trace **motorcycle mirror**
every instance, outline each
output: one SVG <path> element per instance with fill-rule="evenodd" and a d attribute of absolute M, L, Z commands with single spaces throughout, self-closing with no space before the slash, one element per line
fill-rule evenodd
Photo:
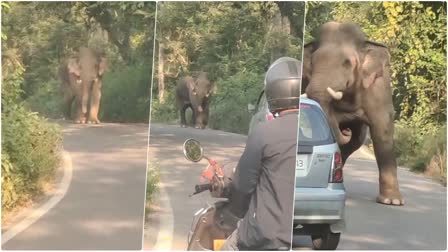
<path fill-rule="evenodd" d="M 200 142 L 194 139 L 188 139 L 184 142 L 183 147 L 183 151 L 185 158 L 193 162 L 199 162 L 203 157 L 203 150 L 201 145 Z"/>

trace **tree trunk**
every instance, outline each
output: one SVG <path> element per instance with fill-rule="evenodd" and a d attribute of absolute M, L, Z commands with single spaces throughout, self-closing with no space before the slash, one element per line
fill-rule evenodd
<path fill-rule="evenodd" d="M 272 22 L 273 24 L 273 30 L 276 31 L 282 31 L 282 17 L 280 12 L 277 12 L 273 18 Z M 270 62 L 271 64 L 280 57 L 282 56 L 281 48 L 277 47 L 279 46 L 274 46 L 271 50 L 270 58 Z"/>
<path fill-rule="evenodd" d="M 158 52 L 158 93 L 159 101 L 162 105 L 164 103 L 165 99 L 164 95 L 165 93 L 165 87 L 164 76 L 165 78 L 164 71 L 164 56 L 165 58 L 164 51 L 164 45 L 162 41 L 159 41 Z"/>

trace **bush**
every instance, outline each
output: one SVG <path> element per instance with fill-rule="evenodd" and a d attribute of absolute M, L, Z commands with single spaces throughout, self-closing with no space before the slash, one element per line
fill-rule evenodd
<path fill-rule="evenodd" d="M 151 208 L 150 207 L 151 204 L 154 199 L 155 194 L 158 192 L 158 187 L 160 176 L 159 169 L 158 165 L 151 163 L 148 166 L 147 179 L 146 184 L 147 182 L 146 189 L 146 205 L 145 209 L 147 214 L 149 212 Z"/>
<path fill-rule="evenodd" d="M 251 118 L 251 114 L 247 110 L 248 103 L 255 104 L 260 93 L 263 87 L 263 79 L 264 75 L 251 72 L 240 72 L 224 80 L 219 80 L 220 84 L 216 94 L 212 97 L 210 111 L 210 120 L 209 124 L 210 128 L 243 134 L 247 134 Z"/>
<path fill-rule="evenodd" d="M 166 96 L 164 104 L 160 103 L 159 99 L 154 99 L 151 109 L 151 121 L 154 122 L 170 123 L 174 123 L 180 120 L 178 114 L 176 104 L 175 95 L 167 90 L 165 93 Z"/>
<path fill-rule="evenodd" d="M 21 84 L 24 82 L 22 77 L 24 69 L 17 58 L 14 54 L 10 54 L 2 59 L 2 119 L 3 127 L 1 128 L 2 132 L 2 211 L 7 212 L 29 200 L 41 193 L 44 183 L 52 179 L 55 170 L 59 163 L 59 150 L 62 140 L 60 129 L 56 125 L 49 123 L 35 112 L 31 112 L 26 108 L 21 100 Z"/>
<path fill-rule="evenodd" d="M 56 168 L 59 164 L 59 149 L 61 146 L 62 139 L 59 127 L 46 121 L 35 113 L 30 112 L 23 106 L 10 104 L 7 111 L 2 111 L 2 123 L 3 121 L 2 133 L 2 210 L 10 210 L 41 193 L 44 184 L 52 179 Z"/>
<path fill-rule="evenodd" d="M 29 106 L 32 111 L 38 112 L 46 117 L 51 118 L 60 118 L 64 116 L 63 111 L 64 107 L 63 96 L 62 92 L 60 88 L 60 82 L 56 80 L 52 80 L 40 85 L 36 92 L 30 97 L 26 100 L 28 108 Z"/>
<path fill-rule="evenodd" d="M 401 165 L 410 167 L 413 171 L 424 172 L 430 175 L 440 177 L 446 184 L 446 150 L 447 152 L 446 143 L 446 125 L 441 126 L 437 129 L 433 131 L 423 132 L 420 131 L 421 127 L 412 127 L 400 121 L 395 128 L 395 150 L 398 162 Z"/>
<path fill-rule="evenodd" d="M 106 74 L 103 80 L 101 104 L 100 109 L 100 120 L 111 122 L 139 122 L 148 123 L 149 118 L 150 100 L 151 66 L 143 64 L 141 65 L 134 65 L 111 71 Z"/>

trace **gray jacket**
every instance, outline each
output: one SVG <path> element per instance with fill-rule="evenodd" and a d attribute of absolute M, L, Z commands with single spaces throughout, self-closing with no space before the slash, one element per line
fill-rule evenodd
<path fill-rule="evenodd" d="M 249 135 L 244 152 L 239 161 L 233 180 L 234 191 L 232 193 L 236 214 L 244 217 L 238 229 L 238 246 L 240 250 L 290 250 L 292 235 L 294 194 L 295 168 L 297 142 L 298 112 L 288 112 L 273 120 L 261 123 Z"/>

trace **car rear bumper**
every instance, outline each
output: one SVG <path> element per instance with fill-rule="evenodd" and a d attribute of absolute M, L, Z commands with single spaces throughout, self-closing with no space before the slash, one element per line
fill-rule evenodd
<path fill-rule="evenodd" d="M 295 195 L 294 218 L 294 224 L 318 224 L 322 223 L 329 224 L 336 223 L 344 219 L 344 214 L 346 193 L 343 187 L 340 189 L 330 188 L 295 188 Z"/>

